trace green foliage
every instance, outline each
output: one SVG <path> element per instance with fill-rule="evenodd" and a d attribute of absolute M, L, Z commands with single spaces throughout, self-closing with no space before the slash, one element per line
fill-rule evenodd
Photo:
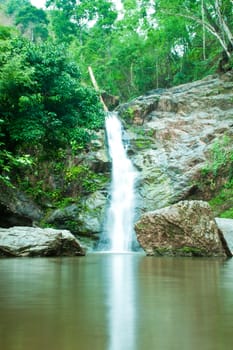
<path fill-rule="evenodd" d="M 84 195 L 89 194 L 101 189 L 102 189 L 108 180 L 105 175 L 96 173 L 91 170 L 88 166 L 82 164 L 82 165 L 73 166 L 67 169 L 65 175 L 65 180 L 66 180 L 68 185 L 69 185 L 73 182 L 75 182 L 77 191 L 79 193 L 86 194 Z"/>
<path fill-rule="evenodd" d="M 209 163 L 202 169 L 202 173 L 203 175 L 212 174 L 215 178 L 218 174 L 218 171 L 228 164 L 229 164 L 233 163 L 233 151 L 232 138 L 226 135 L 221 138 L 216 140 L 212 146 L 210 154 L 210 158 Z"/>
<path fill-rule="evenodd" d="M 221 213 L 220 216 L 222 218 L 226 218 L 233 219 L 233 208 L 231 208 Z"/>
<path fill-rule="evenodd" d="M 208 256 L 208 252 L 203 249 L 201 249 L 197 247 L 187 246 L 183 246 L 185 247 L 174 249 L 176 248 L 166 247 L 159 247 L 154 248 L 154 254 L 158 256 L 174 256 L 197 257 Z"/>
<path fill-rule="evenodd" d="M 46 12 L 41 9 L 39 9 L 34 6 L 32 6 L 29 0 L 6 0 L 5 10 L 7 14 L 13 16 L 14 23 L 19 29 L 21 33 L 28 37 L 33 41 L 43 40 L 47 39 L 48 35 L 48 24 L 49 22 L 47 18 Z"/>
<path fill-rule="evenodd" d="M 232 218 L 233 198 L 233 151 L 232 134 L 226 134 L 220 138 L 216 139 L 211 148 L 209 154 L 209 160 L 207 164 L 202 168 L 200 177 L 196 185 L 205 196 L 205 198 L 209 198 L 209 202 L 214 212 L 215 216 L 226 217 Z"/>
<path fill-rule="evenodd" d="M 82 57 L 80 67 L 87 82 L 89 80 L 87 73 L 87 66 L 92 65 L 100 86 L 104 89 L 127 100 L 155 87 L 168 87 L 172 85 L 180 84 L 201 78 L 216 71 L 222 59 L 222 46 L 216 35 L 207 30 L 208 24 L 213 26 L 223 39 L 227 41 L 226 34 L 222 33 L 220 26 L 221 22 L 211 1 L 207 1 L 205 9 L 206 28 L 203 32 L 200 2 L 174 0 L 168 3 L 164 0 L 160 0 L 153 3 L 148 0 L 142 1 L 124 1 L 123 5 L 125 10 L 124 15 L 116 19 L 109 32 L 102 30 L 99 21 L 81 31 L 77 37 L 73 39 L 71 47 L 75 57 Z M 233 5 L 225 4 L 220 8 L 230 31 L 233 31 L 231 11 Z M 210 12 L 213 16 L 211 20 Z"/>
<path fill-rule="evenodd" d="M 51 159 L 57 156 L 61 149 L 72 148 L 74 152 L 85 148 L 97 130 L 103 127 L 104 119 L 104 113 L 97 94 L 93 89 L 85 86 L 81 82 L 80 68 L 69 57 L 66 46 L 51 42 L 34 43 L 15 35 L 12 31 L 2 31 L 0 51 L 0 140 L 1 147 L 0 156 L 0 181 L 10 186 L 17 180 L 16 174 L 22 175 L 29 156 L 40 153 Z M 38 180 L 34 193 L 37 198 L 44 196 L 45 190 L 40 187 L 44 184 Z M 30 184 L 26 185 L 30 190 Z M 40 166 L 36 159 L 35 163 Z"/>
<path fill-rule="evenodd" d="M 26 167 L 30 167 L 33 163 L 31 156 L 27 154 L 19 156 L 19 155 L 15 156 L 10 152 L 5 149 L 1 150 L 0 151 L 0 184 L 1 182 L 4 184 L 10 187 L 14 187 L 11 177 L 11 174 L 15 172 L 19 169 L 21 169 L 21 170 Z M 1 147 L 5 145 L 1 144 L 0 144 Z"/>
<path fill-rule="evenodd" d="M 228 180 L 222 187 L 216 196 L 209 201 L 209 203 L 214 211 L 215 215 L 225 218 L 233 218 L 233 182 L 232 180 Z"/>
<path fill-rule="evenodd" d="M 90 27 L 89 25 L 90 21 L 95 22 L 95 29 L 98 28 L 98 30 L 103 32 L 110 31 L 113 24 L 117 16 L 116 12 L 114 10 L 112 2 L 108 0 L 96 0 L 95 2 L 91 2 L 88 0 L 83 0 L 78 2 L 74 0 L 70 1 L 56 0 L 47 0 L 46 4 L 50 9 L 50 15 L 52 27 L 55 34 L 58 40 L 69 42 L 76 39 L 76 36 L 82 42 L 86 35 L 86 33 Z"/>
<path fill-rule="evenodd" d="M 30 36 L 33 40 L 38 38 L 45 40 L 46 36 L 45 31 L 50 31 L 50 36 L 54 38 L 59 42 L 66 43 L 69 51 L 79 66 L 82 73 L 82 79 L 90 86 L 90 79 L 87 68 L 91 64 L 101 89 L 120 97 L 124 100 L 137 96 L 152 88 L 165 87 L 180 84 L 201 78 L 209 74 L 215 73 L 217 69 L 229 69 L 232 65 L 232 58 L 233 44 L 232 40 L 233 24 L 233 3 L 228 0 L 215 2 L 211 0 L 201 1 L 189 1 L 174 0 L 170 2 L 163 0 L 154 1 L 148 0 L 137 1 L 133 0 L 122 1 L 124 11 L 119 15 L 115 8 L 114 2 L 107 0 L 98 0 L 94 2 L 87 0 L 77 1 L 47 0 L 47 11 L 39 10 L 32 6 L 28 0 L 7 0 L 7 12 L 14 15 L 15 21 L 22 32 Z M 220 6 L 218 11 L 217 4 Z"/>
<path fill-rule="evenodd" d="M 25 144 L 35 145 L 40 144 L 44 147 L 48 147 L 53 149 L 69 145 L 73 140 L 84 145 L 91 139 L 91 130 L 96 130 L 103 125 L 104 115 L 97 94 L 91 89 L 81 85 L 80 77 L 80 73 L 77 66 L 69 60 L 64 47 L 51 43 L 47 43 L 38 45 L 17 39 L 11 42 L 8 52 L 2 55 L 2 66 L 0 70 L 0 100 L 1 104 L 0 115 L 4 122 L 3 130 L 6 144 L 12 145 Z"/>

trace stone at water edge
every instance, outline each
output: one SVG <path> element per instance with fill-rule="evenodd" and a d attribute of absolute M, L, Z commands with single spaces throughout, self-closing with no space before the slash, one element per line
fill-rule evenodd
<path fill-rule="evenodd" d="M 215 218 L 216 221 L 219 228 L 222 232 L 227 243 L 232 253 L 233 253 L 233 219 L 221 218 Z"/>
<path fill-rule="evenodd" d="M 207 202 L 194 200 L 196 201 L 182 201 L 168 207 L 145 213 L 136 224 L 135 227 L 138 241 L 148 255 L 190 256 L 223 257 L 232 256 L 232 255 L 215 221 L 211 208 Z"/>
<path fill-rule="evenodd" d="M 46 257 L 55 256 L 81 256 L 85 255 L 85 251 L 80 245 L 77 239 L 67 230 L 57 230 L 49 228 L 43 229 L 30 227 L 16 226 L 8 229 L 0 228 L 0 257 L 33 257 L 37 256 L 41 257 L 46 256 Z"/>

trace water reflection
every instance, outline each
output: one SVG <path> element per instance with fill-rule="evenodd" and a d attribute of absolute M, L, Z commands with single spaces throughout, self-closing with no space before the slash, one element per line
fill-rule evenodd
<path fill-rule="evenodd" d="M 213 350 L 230 349 L 230 345 L 233 339 L 230 328 L 223 311 L 223 304 L 220 281 L 222 262 L 217 259 L 156 259 L 149 259 L 143 261 L 140 267 L 144 282 L 140 281 L 138 293 L 138 299 L 140 300 L 139 311 L 141 317 L 149 327 L 143 333 L 143 337 L 139 335 L 137 341 L 137 349 L 157 349 L 176 350 L 185 349 L 194 350 L 198 349 Z M 233 312 L 231 311 L 231 318 L 233 317 Z"/>
<path fill-rule="evenodd" d="M 138 261 L 133 254 L 117 254 L 112 256 L 110 267 L 108 272 L 109 276 L 108 305 L 109 303 L 109 331 L 110 341 L 108 350 L 117 350 L 122 349 L 135 350 L 136 346 L 135 342 L 136 324 L 135 325 L 137 308 L 136 293 L 137 289 L 135 284 L 137 273 L 137 263 Z"/>
<path fill-rule="evenodd" d="M 226 261 L 220 259 L 150 258 L 137 254 L 95 254 L 82 258 L 48 259 L 6 259 L 0 261 L 0 350 L 41 350 L 45 349 L 68 350 L 152 350 L 223 350 L 231 350 L 233 341 L 232 325 L 233 321 L 233 259 Z"/>

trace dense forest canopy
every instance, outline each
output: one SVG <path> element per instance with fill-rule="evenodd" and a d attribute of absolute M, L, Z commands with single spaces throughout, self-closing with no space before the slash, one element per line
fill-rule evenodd
<path fill-rule="evenodd" d="M 121 0 L 120 11 L 114 0 L 69 0 L 47 0 L 45 9 L 36 8 L 29 0 L 0 0 L 0 107 L 0 135 L 1 149 L 0 154 L 1 180 L 7 181 L 10 168 L 25 160 L 24 150 L 51 150 L 69 146 L 84 147 L 91 138 L 92 130 L 98 130 L 103 124 L 103 112 L 96 92 L 92 89 L 88 69 L 91 64 L 101 90 L 120 97 L 121 102 L 130 99 L 151 89 L 167 87 L 195 80 L 217 71 L 224 71 L 232 68 L 233 37 L 233 4 L 232 0 L 145 0 Z"/>
<path fill-rule="evenodd" d="M 12 16 L 14 23 L 22 35 L 26 35 L 30 40 L 36 43 L 52 39 L 59 43 L 65 43 L 69 54 L 79 67 L 82 74 L 82 81 L 89 85 L 88 65 L 92 66 L 101 88 L 126 100 L 156 87 L 165 87 L 198 79 L 219 69 L 229 69 L 232 64 L 231 60 L 233 44 L 233 4 L 231 0 L 195 0 L 189 1 L 173 0 L 168 2 L 163 0 L 126 0 L 122 1 L 106 0 L 98 0 L 94 2 L 89 0 L 70 1 L 56 0 L 46 0 L 46 10 L 39 9 L 32 6 L 29 0 L 9 0 L 3 3 L 2 7 L 7 14 Z M 121 3 L 120 11 L 116 4 Z"/>
<path fill-rule="evenodd" d="M 46 3 L 48 7 L 48 14 L 53 32 L 58 40 L 65 40 L 70 42 L 70 49 L 79 64 L 85 78 L 87 80 L 87 66 L 91 64 L 101 85 L 104 89 L 125 99 L 135 96 L 155 87 L 165 87 L 197 79 L 214 72 L 219 68 L 226 69 L 225 65 L 231 58 L 233 43 L 232 37 L 233 15 L 233 5 L 231 0 L 204 0 L 187 1 L 173 0 L 168 2 L 161 0 L 129 0 L 121 1 L 122 9 L 120 13 L 116 10 L 115 1 L 101 0 L 95 1 L 95 5 L 88 0 L 76 1 L 48 0 Z"/>

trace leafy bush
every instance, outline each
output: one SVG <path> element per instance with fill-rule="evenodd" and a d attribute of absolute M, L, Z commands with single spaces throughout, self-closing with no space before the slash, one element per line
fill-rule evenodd
<path fill-rule="evenodd" d="M 36 45 L 21 39 L 15 39 L 10 42 L 8 52 L 0 57 L 3 63 L 0 70 L 0 117 L 4 122 L 2 130 L 6 146 L 13 147 L 24 144 L 37 145 L 39 144 L 46 148 L 54 149 L 70 145 L 72 141 L 85 145 L 91 138 L 91 131 L 103 127 L 104 114 L 97 95 L 93 89 L 82 86 L 79 68 L 69 60 L 64 46 L 51 43 Z"/>
<path fill-rule="evenodd" d="M 202 175 L 212 174 L 213 176 L 217 176 L 218 172 L 222 167 L 230 164 L 233 163 L 233 151 L 232 138 L 226 135 L 223 136 L 223 137 L 216 140 L 213 145 L 211 149 L 210 156 L 210 160 L 202 170 Z"/>

